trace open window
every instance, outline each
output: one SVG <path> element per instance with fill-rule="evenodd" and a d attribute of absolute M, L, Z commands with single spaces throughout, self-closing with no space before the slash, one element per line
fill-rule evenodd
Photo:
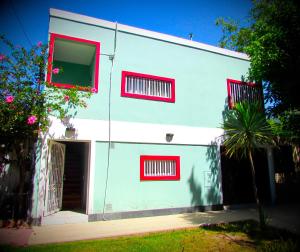
<path fill-rule="evenodd" d="M 140 158 L 140 180 L 180 180 L 180 156 L 159 156 L 145 155 L 141 155 Z"/>
<path fill-rule="evenodd" d="M 245 101 L 252 102 L 261 102 L 263 105 L 263 100 L 262 85 L 258 84 L 247 82 L 238 81 L 238 80 L 227 79 L 228 102 L 228 104 L 230 109 L 234 108 L 235 104 L 239 102 Z"/>
<path fill-rule="evenodd" d="M 100 42 L 91 41 L 86 39 L 76 38 L 64 35 L 56 34 L 52 33 L 50 36 L 49 55 L 48 63 L 47 82 L 59 87 L 66 88 L 71 88 L 77 86 L 84 90 L 89 90 L 93 89 L 96 93 L 98 90 L 99 67 L 100 49 Z M 55 73 L 57 69 L 59 69 L 59 73 Z"/>

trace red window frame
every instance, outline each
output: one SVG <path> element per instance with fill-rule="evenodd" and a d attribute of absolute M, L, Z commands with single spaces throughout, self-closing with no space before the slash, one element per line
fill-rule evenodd
<path fill-rule="evenodd" d="M 175 79 L 164 77 L 146 74 L 133 72 L 127 71 L 122 71 L 121 88 L 121 96 L 124 97 L 134 98 L 158 101 L 162 101 L 166 102 L 175 103 Z M 156 96 L 152 96 L 139 94 L 134 94 L 126 92 L 126 77 L 129 76 L 144 78 L 155 80 L 166 81 L 171 83 L 171 98 L 168 98 Z"/>
<path fill-rule="evenodd" d="M 237 80 L 231 79 L 227 79 L 227 86 L 228 100 L 228 104 L 230 109 L 232 109 L 234 108 L 234 104 L 232 100 L 233 100 L 232 97 L 232 91 L 230 85 L 230 83 L 233 83 L 239 85 L 247 86 L 255 88 L 260 88 L 262 87 L 261 84 L 257 84 L 252 82 L 245 82 Z"/>
<path fill-rule="evenodd" d="M 160 180 L 180 180 L 180 156 L 169 156 L 151 155 L 141 155 L 140 158 L 140 180 L 142 181 L 155 180 L 153 181 Z M 145 176 L 144 171 L 144 165 L 146 160 L 154 160 L 154 161 L 158 160 L 162 160 L 167 161 L 165 160 L 175 161 L 176 163 L 176 175 L 174 176 Z"/>
<path fill-rule="evenodd" d="M 52 82 L 52 74 L 53 62 L 54 48 L 55 40 L 58 38 L 77 42 L 81 43 L 94 45 L 96 49 L 95 54 L 95 59 L 94 78 L 94 82 L 92 86 L 90 87 L 94 89 L 93 93 L 94 92 L 97 93 L 98 91 L 99 70 L 100 52 L 100 42 L 93 41 L 80 38 L 73 37 L 65 35 L 53 33 L 50 33 L 49 51 L 48 62 L 47 76 L 46 77 L 47 82 L 55 86 L 63 88 L 70 88 L 79 87 L 80 90 L 86 91 L 86 87 L 82 87 L 74 85 L 75 84 L 69 83 L 70 84 Z"/>

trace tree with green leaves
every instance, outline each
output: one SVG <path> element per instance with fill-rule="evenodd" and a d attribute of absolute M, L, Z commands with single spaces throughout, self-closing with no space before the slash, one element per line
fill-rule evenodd
<path fill-rule="evenodd" d="M 253 6 L 249 13 L 248 19 L 243 23 L 239 20 L 219 18 L 215 23 L 222 28 L 223 35 L 220 41 L 220 46 L 226 48 L 237 51 L 247 53 L 250 57 L 250 68 L 246 80 L 263 83 L 266 107 L 267 116 L 275 118 L 280 122 L 285 133 L 284 138 L 299 144 L 300 136 L 300 101 L 298 91 L 300 83 L 298 75 L 300 68 L 300 2 L 296 0 L 253 0 Z"/>
<path fill-rule="evenodd" d="M 261 103 L 255 103 L 243 102 L 241 103 L 237 103 L 233 109 L 225 112 L 224 122 L 222 126 L 224 130 L 224 138 L 225 154 L 230 157 L 240 158 L 245 157 L 249 159 L 251 167 L 253 191 L 259 215 L 260 225 L 263 229 L 265 225 L 265 219 L 262 206 L 258 196 L 255 175 L 255 167 L 253 157 L 253 153 L 255 149 L 261 147 L 275 143 L 274 142 L 272 129 L 270 125 L 267 121 L 264 112 L 263 112 Z"/>
<path fill-rule="evenodd" d="M 79 90 L 78 88 L 64 89 L 57 88 L 49 83 L 45 82 L 45 74 L 47 71 L 47 62 L 48 58 L 47 47 L 40 42 L 28 50 L 20 46 L 15 46 L 3 36 L 0 37 L 1 48 L 5 48 L 7 53 L 1 52 L 0 55 L 0 178 L 3 179 L 8 170 L 14 167 L 19 171 L 19 181 L 18 185 L 13 192 L 7 192 L 7 188 L 0 186 L 0 208 L 2 207 L 1 202 L 5 197 L 4 192 L 20 198 L 23 195 L 28 195 L 30 188 L 26 183 L 30 182 L 28 175 L 32 176 L 34 167 L 34 158 L 35 150 L 33 148 L 39 137 L 47 132 L 50 122 L 50 117 L 54 116 L 61 119 L 73 117 L 76 112 L 76 109 L 80 107 L 86 107 L 86 100 L 90 97 L 93 90 Z M 24 210 L 24 205 L 22 200 L 16 200 L 18 205 L 14 211 L 16 219 L 22 217 Z M 52 74 L 58 74 L 62 69 L 54 68 Z"/>

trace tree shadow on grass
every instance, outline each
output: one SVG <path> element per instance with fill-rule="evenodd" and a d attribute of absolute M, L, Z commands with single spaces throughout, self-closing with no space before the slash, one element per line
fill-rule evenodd
<path fill-rule="evenodd" d="M 264 230 L 261 230 L 260 226 L 258 221 L 253 220 L 246 220 L 242 221 L 238 221 L 226 223 L 210 224 L 203 225 L 199 228 L 206 230 L 218 232 L 235 233 L 245 233 L 246 235 L 257 243 L 264 240 L 286 240 L 291 239 L 296 241 L 300 240 L 300 236 L 290 232 L 284 229 L 281 229 L 269 226 L 266 226 Z"/>

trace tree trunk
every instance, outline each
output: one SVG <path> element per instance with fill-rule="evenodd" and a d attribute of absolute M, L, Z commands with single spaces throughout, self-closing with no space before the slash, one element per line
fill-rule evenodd
<path fill-rule="evenodd" d="M 256 202 L 258 213 L 259 214 L 260 228 L 263 229 L 265 227 L 266 223 L 265 224 L 265 219 L 262 206 L 259 199 L 257 189 L 255 174 L 255 169 L 252 154 L 251 150 L 249 150 L 248 153 L 250 161 L 251 166 L 252 178 L 252 182 L 254 194 Z"/>

